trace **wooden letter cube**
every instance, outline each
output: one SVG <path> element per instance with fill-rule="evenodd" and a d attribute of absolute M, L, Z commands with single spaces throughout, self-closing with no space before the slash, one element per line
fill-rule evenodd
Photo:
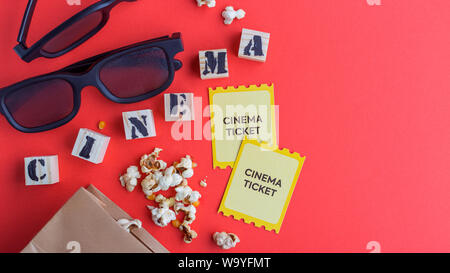
<path fill-rule="evenodd" d="M 79 131 L 75 144 L 72 151 L 72 155 L 91 162 L 97 164 L 102 162 L 108 146 L 111 137 L 109 137 L 88 129 L 82 128 Z"/>
<path fill-rule="evenodd" d="M 224 78 L 229 77 L 227 55 L 227 49 L 217 49 L 215 50 L 211 50 L 199 51 L 200 75 L 202 80 L 203 79 Z"/>
<path fill-rule="evenodd" d="M 177 120 L 187 121 L 194 120 L 193 94 L 194 93 L 168 93 L 164 95 L 165 117 L 165 121 L 179 121 Z"/>
<path fill-rule="evenodd" d="M 270 33 L 268 33 L 247 29 L 243 28 L 242 31 L 240 44 L 238 56 L 241 58 L 247 59 L 255 61 L 265 62 L 266 60 L 268 48 L 270 37 Z"/>
<path fill-rule="evenodd" d="M 49 156 L 25 157 L 25 185 L 43 185 L 54 184 L 59 182 L 59 181 L 58 155 Z"/>
<path fill-rule="evenodd" d="M 156 136 L 155 126 L 154 122 L 154 118 L 151 110 L 146 109 L 146 110 L 133 111 L 127 112 L 122 112 L 124 127 L 125 135 L 127 140 L 144 138 Z"/>

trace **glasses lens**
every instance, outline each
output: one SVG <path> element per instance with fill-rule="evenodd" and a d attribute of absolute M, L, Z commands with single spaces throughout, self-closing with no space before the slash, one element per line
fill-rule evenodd
<path fill-rule="evenodd" d="M 74 107 L 73 88 L 67 81 L 60 79 L 54 79 L 32 84 L 8 94 L 5 98 L 5 105 L 15 121 L 22 126 L 28 128 L 34 128 L 53 123 L 67 117 L 72 111 Z"/>
<path fill-rule="evenodd" d="M 97 11 L 88 15 L 84 17 L 65 29 L 53 38 L 42 47 L 43 50 L 49 53 L 56 53 L 68 48 L 74 43 L 81 39 L 97 27 L 102 22 L 103 16 L 101 11 Z"/>
<path fill-rule="evenodd" d="M 150 48 L 142 49 L 122 55 L 106 63 L 100 70 L 100 79 L 111 93 L 117 97 L 122 98 L 130 98 L 145 94 L 157 89 L 163 85 L 169 79 L 169 72 L 167 58 L 165 53 L 161 48 L 151 47 Z"/>

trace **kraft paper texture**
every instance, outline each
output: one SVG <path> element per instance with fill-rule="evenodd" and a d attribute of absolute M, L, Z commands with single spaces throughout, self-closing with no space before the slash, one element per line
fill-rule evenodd
<path fill-rule="evenodd" d="M 154 238 L 146 231 L 142 228 L 132 227 L 129 232 L 123 229 L 116 221 L 119 219 L 127 219 L 131 220 L 133 219 L 92 185 L 88 185 L 87 189 L 81 188 L 74 194 L 22 251 L 22 253 L 167 253 L 168 251 Z"/>

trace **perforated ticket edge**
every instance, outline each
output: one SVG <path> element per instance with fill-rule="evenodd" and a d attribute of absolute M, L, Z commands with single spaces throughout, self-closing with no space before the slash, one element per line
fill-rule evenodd
<path fill-rule="evenodd" d="M 227 208 L 225 204 L 232 181 L 233 181 L 236 168 L 234 168 L 231 174 L 219 208 L 218 213 L 222 212 L 224 216 L 232 216 L 236 220 L 242 220 L 246 223 L 249 224 L 253 223 L 258 228 L 263 226 L 265 230 L 270 231 L 274 230 L 277 234 L 280 232 L 281 226 L 283 221 L 289 204 L 296 185 L 306 157 L 304 156 L 300 156 L 300 154 L 295 152 L 291 153 L 287 148 L 279 149 L 277 145 L 273 145 L 271 146 L 266 143 L 260 142 L 256 140 L 244 138 L 241 145 L 236 161 L 235 160 L 236 164 L 239 164 L 240 158 L 244 149 L 245 145 L 250 144 L 256 145 L 262 149 L 270 150 L 280 154 L 294 159 L 298 161 L 298 166 L 296 171 L 287 196 L 283 208 L 282 212 L 278 221 L 276 224 L 271 223 L 249 215 L 242 213 L 238 211 Z"/>
<path fill-rule="evenodd" d="M 219 168 L 221 169 L 225 169 L 229 167 L 233 168 L 235 161 L 221 161 L 217 160 L 217 156 L 215 137 L 214 112 L 214 95 L 221 93 L 228 93 L 259 91 L 268 91 L 270 95 L 271 114 L 272 126 L 272 143 L 278 143 L 276 131 L 275 116 L 275 112 L 274 105 L 275 107 L 274 90 L 274 84 L 273 84 L 248 85 L 250 86 L 240 85 L 237 87 L 233 86 L 229 86 L 225 88 L 221 87 L 212 88 L 208 88 L 209 92 L 210 114 L 211 137 L 213 160 L 213 169 Z"/>

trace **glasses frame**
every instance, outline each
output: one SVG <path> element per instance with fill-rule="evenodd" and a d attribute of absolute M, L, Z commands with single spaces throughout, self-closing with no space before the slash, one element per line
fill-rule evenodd
<path fill-rule="evenodd" d="M 75 117 L 79 110 L 81 103 L 81 92 L 84 87 L 93 86 L 97 88 L 105 97 L 114 102 L 119 103 L 132 103 L 141 101 L 150 98 L 159 94 L 168 88 L 173 81 L 175 72 L 182 67 L 182 62 L 174 58 L 176 54 L 183 51 L 184 49 L 181 37 L 181 33 L 174 33 L 170 36 L 166 36 L 141 42 L 127 46 L 94 56 L 66 67 L 58 71 L 30 78 L 7 87 L 0 88 L 0 111 L 14 128 L 25 133 L 33 133 L 47 131 L 61 126 L 67 123 Z M 115 96 L 103 83 L 100 78 L 100 72 L 104 65 L 116 58 L 137 51 L 154 47 L 162 49 L 165 54 L 168 66 L 169 75 L 167 81 L 160 87 L 141 95 L 129 98 L 123 98 Z M 61 120 L 41 126 L 31 128 L 23 126 L 16 122 L 5 103 L 6 96 L 29 85 L 53 79 L 61 79 L 66 81 L 72 86 L 74 98 L 73 102 L 74 104 L 72 112 L 66 117 Z"/>
<path fill-rule="evenodd" d="M 58 57 L 67 53 L 80 45 L 100 31 L 106 24 L 109 19 L 110 11 L 117 5 L 122 2 L 133 2 L 138 0 L 102 0 L 84 9 L 73 16 L 48 33 L 30 47 L 27 47 L 26 42 L 30 25 L 37 1 L 38 0 L 29 0 L 24 15 L 17 40 L 18 44 L 14 48 L 15 52 L 26 62 L 30 62 L 38 57 L 53 58 Z M 91 14 L 101 10 L 103 18 L 99 25 L 78 40 L 76 41 L 66 48 L 54 53 L 47 52 L 43 50 L 43 46 L 69 27 Z"/>

